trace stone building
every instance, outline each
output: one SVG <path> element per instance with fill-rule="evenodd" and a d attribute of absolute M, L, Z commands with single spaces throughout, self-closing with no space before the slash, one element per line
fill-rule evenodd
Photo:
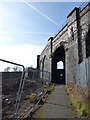
<path fill-rule="evenodd" d="M 51 78 L 52 82 L 58 83 L 61 84 L 68 84 L 71 82 L 72 82 L 74 76 L 72 75 L 74 74 L 73 72 L 76 66 L 77 66 L 85 59 L 90 56 L 90 1 L 86 6 L 81 9 L 79 8 L 74 8 L 71 12 L 67 17 L 67 23 L 59 32 L 54 38 L 52 37 L 51 36 L 48 40 L 48 44 L 44 49 L 41 54 L 37 56 L 37 69 L 44 70 L 42 71 L 47 71 L 51 73 Z M 63 65 L 63 68 L 59 68 L 58 66 L 61 61 Z"/>

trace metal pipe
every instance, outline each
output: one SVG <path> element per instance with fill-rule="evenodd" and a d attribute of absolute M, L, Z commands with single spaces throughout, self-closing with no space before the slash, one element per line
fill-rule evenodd
<path fill-rule="evenodd" d="M 2 61 L 2 62 L 10 63 L 10 64 L 17 65 L 17 66 L 21 66 L 23 68 L 23 71 L 21 76 L 20 84 L 19 84 L 19 89 L 18 89 L 17 97 L 16 97 L 16 104 L 14 109 L 14 116 L 16 120 L 17 110 L 18 109 L 20 103 L 21 95 L 22 94 L 23 86 L 24 86 L 24 81 L 26 80 L 24 79 L 24 72 L 25 72 L 25 68 L 24 65 L 19 64 L 9 61 L 3 59 L 0 59 L 0 61 Z M 24 79 L 24 80 L 23 80 Z"/>
<path fill-rule="evenodd" d="M 0 59 L 0 61 L 5 62 L 12 64 L 23 67 L 24 70 L 25 67 L 23 65 L 12 62 L 6 60 Z"/>

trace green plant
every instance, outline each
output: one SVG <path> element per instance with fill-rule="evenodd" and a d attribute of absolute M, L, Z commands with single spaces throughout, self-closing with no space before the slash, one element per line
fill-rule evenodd
<path fill-rule="evenodd" d="M 77 110 L 78 111 L 78 115 L 81 116 L 86 117 L 88 113 L 87 106 L 86 104 L 81 102 L 77 97 L 78 96 L 75 96 L 71 90 L 67 88 L 69 96 L 70 96 L 71 102 L 70 100 L 69 104 L 74 106 Z"/>
<path fill-rule="evenodd" d="M 69 102 L 70 105 L 72 105 L 72 102 Z"/>
<path fill-rule="evenodd" d="M 54 56 L 53 55 L 53 53 L 51 51 L 50 57 Z"/>
<path fill-rule="evenodd" d="M 86 104 L 83 104 L 80 110 L 80 115 L 86 117 L 88 112 Z"/>
<path fill-rule="evenodd" d="M 66 90 L 68 88 L 70 87 L 67 85 L 65 85 Z"/>
<path fill-rule="evenodd" d="M 30 96 L 30 100 L 31 104 L 33 102 L 35 102 L 36 98 L 36 94 L 35 93 L 31 93 Z"/>
<path fill-rule="evenodd" d="M 51 84 L 51 85 L 48 90 L 50 92 L 52 92 L 54 90 L 55 86 L 55 84 Z"/>

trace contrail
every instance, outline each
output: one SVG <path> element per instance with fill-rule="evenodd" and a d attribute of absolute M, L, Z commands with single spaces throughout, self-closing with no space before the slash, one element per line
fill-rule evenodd
<path fill-rule="evenodd" d="M 41 12 L 30 4 L 24 0 L 22 0 L 22 1 L 33 9 L 44 17 L 59 27 L 60 27 L 60 25 L 47 16 L 43 13 Z"/>
<path fill-rule="evenodd" d="M 15 34 L 13 33 L 20 34 L 56 34 L 54 33 L 42 32 L 29 32 L 25 31 L 27 32 L 14 31 L 1 31 L 0 34 Z"/>

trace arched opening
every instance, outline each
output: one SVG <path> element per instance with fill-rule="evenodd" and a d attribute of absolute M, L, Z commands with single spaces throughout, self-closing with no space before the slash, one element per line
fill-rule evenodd
<path fill-rule="evenodd" d="M 64 65 L 62 61 L 58 61 L 60 62 L 57 62 L 57 69 L 64 69 Z"/>
<path fill-rule="evenodd" d="M 46 55 L 45 55 L 42 62 L 42 70 L 43 72 L 45 70 L 44 66 L 45 68 L 45 61 Z"/>
<path fill-rule="evenodd" d="M 56 49 L 57 50 L 53 53 L 52 64 L 52 82 L 56 83 L 57 84 L 65 84 L 65 51 L 63 46 L 60 46 L 60 47 Z"/>

